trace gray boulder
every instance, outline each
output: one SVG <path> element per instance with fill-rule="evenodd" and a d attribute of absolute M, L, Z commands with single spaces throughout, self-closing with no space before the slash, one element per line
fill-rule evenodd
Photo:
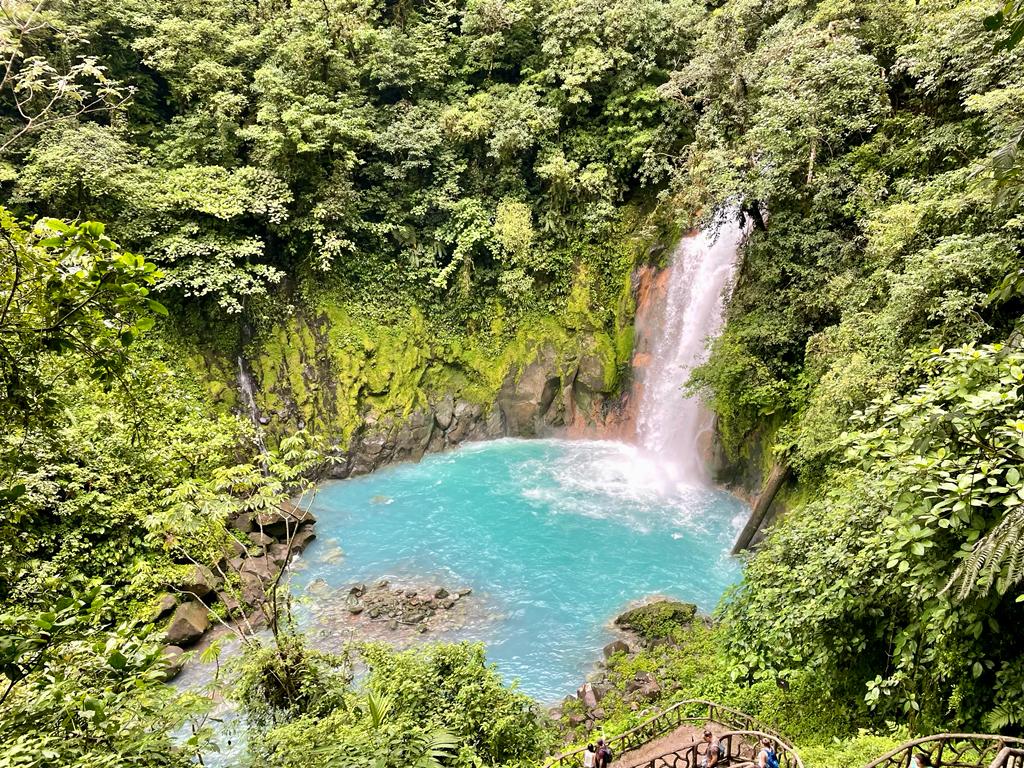
<path fill-rule="evenodd" d="M 206 632 L 210 625 L 208 611 L 205 605 L 195 601 L 190 601 L 177 606 L 165 634 L 165 639 L 169 645 L 186 646 L 195 642 Z"/>
<path fill-rule="evenodd" d="M 271 582 L 276 575 L 278 570 L 270 557 L 255 557 L 245 559 L 240 570 L 240 574 L 243 579 L 247 576 L 255 578 L 264 584 Z"/>
<path fill-rule="evenodd" d="M 286 535 L 293 534 L 301 525 L 315 523 L 315 516 L 307 510 L 290 503 L 284 503 L 278 508 L 261 512 L 256 518 L 256 528 L 264 533 L 279 539 L 283 539 Z"/>
<path fill-rule="evenodd" d="M 253 529 L 253 523 L 252 516 L 247 513 L 243 513 L 236 516 L 230 523 L 233 528 L 243 533 L 247 533 Z"/>
<path fill-rule="evenodd" d="M 248 534 L 248 537 L 252 544 L 259 547 L 267 547 L 276 542 L 275 539 L 265 533 L 254 531 Z"/>
<path fill-rule="evenodd" d="M 595 690 L 594 684 L 587 682 L 577 690 L 577 697 L 582 703 L 587 710 L 592 710 L 598 707 L 600 699 Z"/>
<path fill-rule="evenodd" d="M 292 539 L 292 549 L 293 553 L 298 554 L 302 552 L 308 545 L 311 542 L 317 537 L 313 526 L 309 525 L 303 525 Z"/>
<path fill-rule="evenodd" d="M 202 597 L 208 594 L 215 589 L 218 583 L 210 569 L 200 565 L 192 565 L 174 586 L 180 591 Z"/>
<path fill-rule="evenodd" d="M 451 394 L 447 394 L 437 405 L 434 412 L 434 416 L 437 426 L 446 431 L 451 425 L 454 417 L 454 402 Z"/>
<path fill-rule="evenodd" d="M 167 645 L 162 652 L 162 657 L 167 665 L 164 674 L 164 680 L 167 681 L 173 680 L 181 671 L 184 665 L 184 649 L 179 646 L 173 645 Z"/>
<path fill-rule="evenodd" d="M 603 647 L 603 654 L 606 659 L 617 653 L 624 653 L 628 654 L 630 650 L 628 644 L 621 640 L 616 640 Z"/>
<path fill-rule="evenodd" d="M 580 358 L 575 380 L 578 385 L 582 385 L 592 392 L 601 392 L 606 390 L 605 381 L 605 364 L 597 354 L 585 354 Z"/>

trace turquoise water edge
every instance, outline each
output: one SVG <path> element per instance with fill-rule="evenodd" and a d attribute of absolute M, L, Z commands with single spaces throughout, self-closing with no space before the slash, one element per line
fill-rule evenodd
<path fill-rule="evenodd" d="M 331 648 L 356 637 L 342 599 L 352 584 L 387 579 L 396 586 L 472 588 L 457 623 L 421 639 L 464 639 L 485 641 L 488 655 L 508 681 L 518 679 L 522 689 L 543 702 L 552 702 L 575 690 L 599 656 L 601 647 L 614 637 L 609 622 L 632 602 L 654 595 L 665 595 L 696 603 L 703 611 L 712 611 L 725 589 L 740 578 L 740 566 L 728 553 L 747 511 L 743 503 L 724 491 L 675 484 L 669 467 L 632 446 L 610 441 L 523 440 L 504 439 L 425 457 L 420 463 L 395 465 L 367 476 L 324 484 L 313 501 L 318 536 L 295 566 L 291 580 L 293 592 L 300 597 L 299 620 L 321 647 Z M 390 639 L 382 627 L 380 639 Z"/>

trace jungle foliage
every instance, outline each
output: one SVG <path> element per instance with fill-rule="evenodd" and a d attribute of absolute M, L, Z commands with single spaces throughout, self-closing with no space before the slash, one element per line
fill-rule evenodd
<path fill-rule="evenodd" d="M 748 563 L 743 584 L 723 605 L 733 672 L 739 679 L 785 681 L 811 672 L 860 703 L 864 722 L 905 721 L 915 730 L 1020 728 L 1024 720 L 1024 666 L 1021 662 L 1022 541 L 1020 279 L 1022 220 L 1019 148 L 1024 85 L 1020 3 L 902 2 L 753 3 L 726 2 L 712 14 L 703 34 L 721 43 L 672 78 L 684 99 L 687 87 L 714 71 L 720 82 L 689 155 L 688 176 L 694 189 L 759 202 L 766 221 L 750 237 L 725 330 L 692 382 L 716 407 L 727 448 L 740 455 L 753 440 L 769 440 L 773 459 L 795 471 L 797 501 Z M 731 55 L 719 54 L 737 29 Z"/>
<path fill-rule="evenodd" d="M 1024 540 L 1021 387 L 1024 11 L 1019 0 L 484 0 L 15 0 L 0 7 L 0 512 L 0 652 L 6 689 L 0 696 L 1 765 L 179 764 L 205 748 L 206 722 L 175 751 L 166 736 L 199 706 L 174 706 L 160 680 L 165 664 L 138 625 L 184 552 L 211 547 L 224 536 L 224 511 L 250 501 L 229 479 L 262 474 L 251 426 L 195 383 L 196 337 L 263 329 L 327 288 L 393 326 L 395 307 L 417 307 L 430 322 L 468 333 L 537 315 L 598 312 L 606 325 L 633 258 L 614 245 L 625 233 L 645 242 L 727 204 L 752 225 L 724 331 L 691 384 L 715 407 L 726 449 L 740 459 L 754 439 L 771 439 L 774 458 L 793 468 L 801 501 L 774 529 L 723 607 L 712 680 L 679 658 L 640 658 L 702 691 L 718 692 L 780 723 L 802 722 L 816 741 L 870 727 L 1021 729 L 1024 681 L 1020 627 Z M 263 740 L 250 759 L 270 764 L 521 765 L 537 758 L 546 738 L 521 693 L 502 687 L 477 648 L 441 648 L 398 656 L 368 648 L 373 674 L 361 688 L 287 632 L 269 653 L 252 652 L 238 689 Z M 277 707 L 259 675 L 293 657 L 311 686 Z M 836 718 L 815 721 L 807 701 L 834 704 Z"/>

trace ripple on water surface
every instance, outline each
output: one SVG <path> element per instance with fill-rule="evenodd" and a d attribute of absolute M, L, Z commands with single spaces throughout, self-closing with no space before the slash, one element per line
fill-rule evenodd
<path fill-rule="evenodd" d="M 314 501 L 318 538 L 305 552 L 293 579 L 294 591 L 311 595 L 303 620 L 320 638 L 343 640 L 341 600 L 329 590 L 386 577 L 399 584 L 430 583 L 473 588 L 472 606 L 443 638 L 486 640 L 489 655 L 507 679 L 518 678 L 524 691 L 544 701 L 554 701 L 575 689 L 611 635 L 607 623 L 631 601 L 653 594 L 670 595 L 712 610 L 725 588 L 738 579 L 740 567 L 727 554 L 747 509 L 727 492 L 677 485 L 669 468 L 625 444 L 604 441 L 498 440 L 426 457 L 421 463 L 396 465 L 365 477 L 324 484 Z"/>

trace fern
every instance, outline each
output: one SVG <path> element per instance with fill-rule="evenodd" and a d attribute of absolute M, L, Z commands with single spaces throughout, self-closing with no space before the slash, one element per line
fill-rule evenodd
<path fill-rule="evenodd" d="M 969 555 L 956 569 L 945 589 L 955 589 L 957 599 L 962 601 L 970 597 L 987 594 L 994 586 L 999 594 L 1004 594 L 1024 580 L 1024 506 L 1019 505 L 1012 508 L 997 525 L 975 543 Z"/>
<path fill-rule="evenodd" d="M 1024 704 L 1005 701 L 998 705 L 984 717 L 985 726 L 990 732 L 998 733 L 1009 727 L 1024 724 Z"/>

